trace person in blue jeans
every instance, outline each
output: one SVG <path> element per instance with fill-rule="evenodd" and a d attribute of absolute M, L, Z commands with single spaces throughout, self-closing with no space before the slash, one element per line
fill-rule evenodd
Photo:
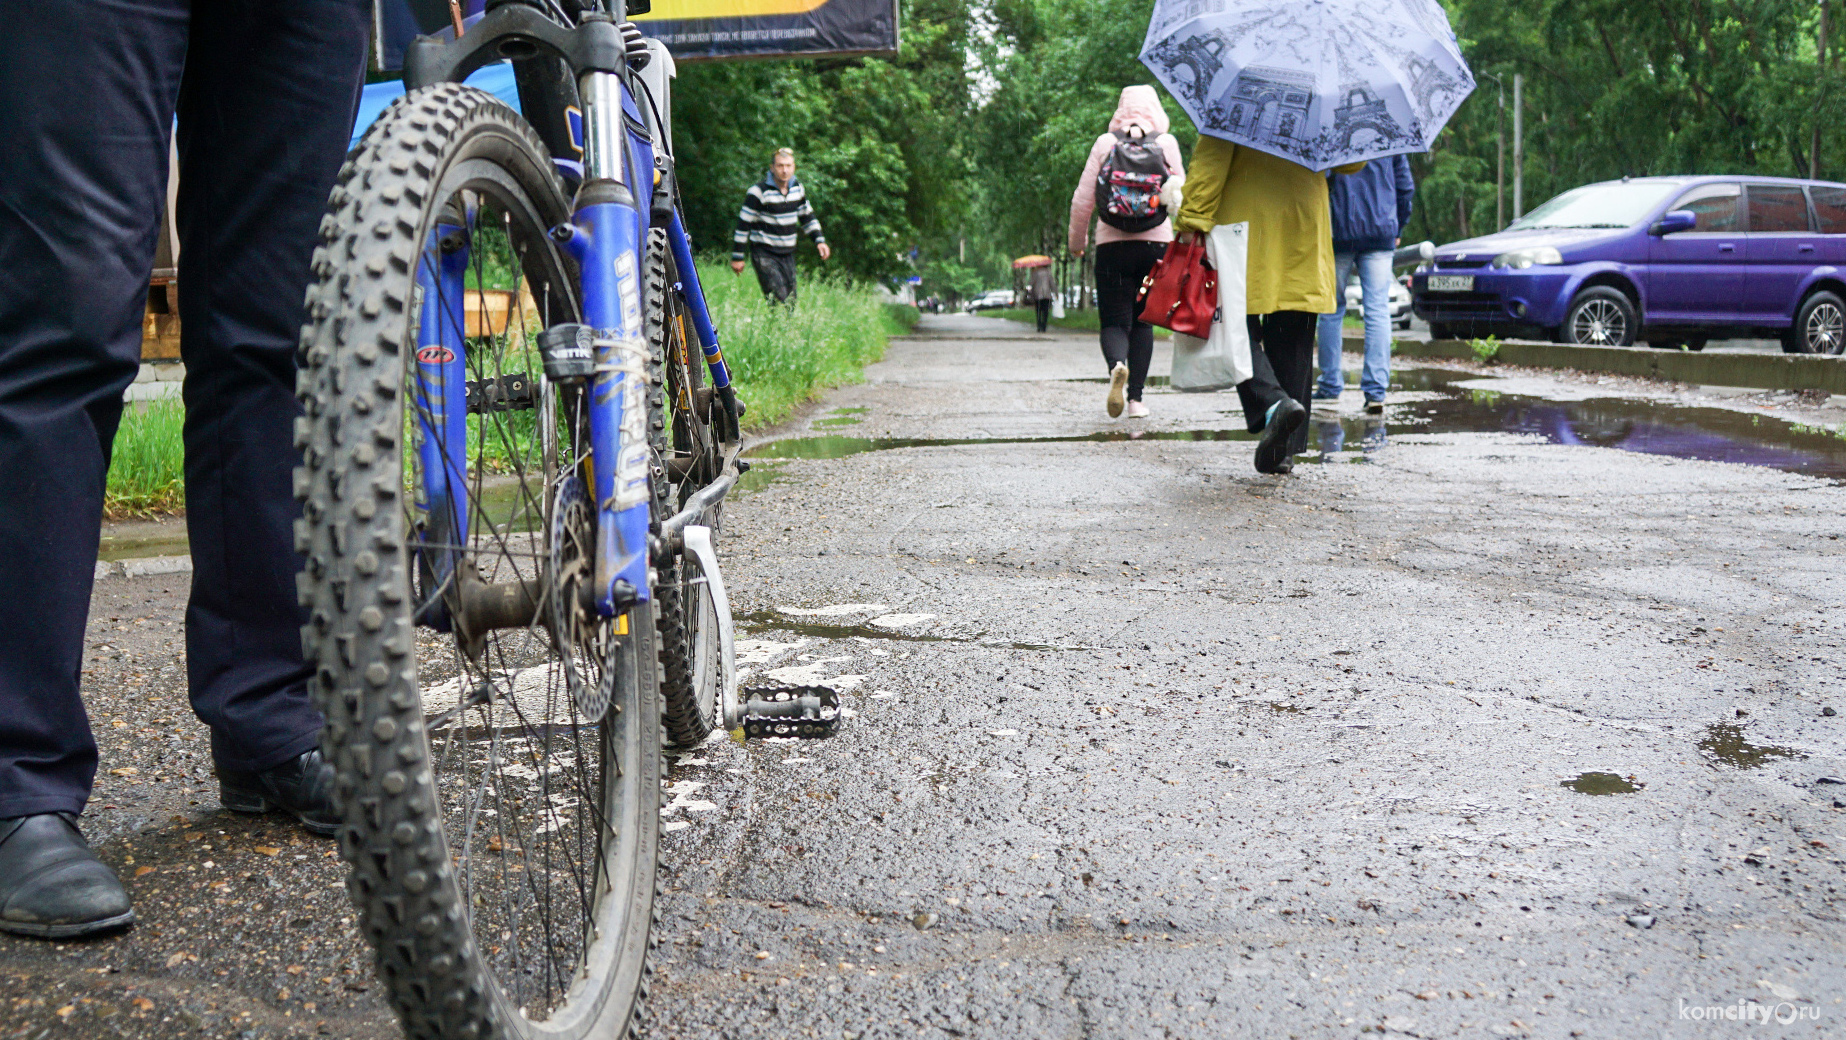
<path fill-rule="evenodd" d="M 1415 184 L 1406 156 L 1396 155 L 1373 161 L 1354 174 L 1329 173 L 1330 206 L 1335 258 L 1335 312 L 1321 316 L 1318 328 L 1318 362 L 1320 373 L 1313 396 L 1315 400 L 1337 400 L 1345 386 L 1341 369 L 1342 329 L 1345 312 L 1345 285 L 1356 268 L 1361 285 L 1364 326 L 1364 364 L 1361 383 L 1368 413 L 1382 413 L 1388 387 L 1391 340 L 1389 301 L 1394 252 L 1413 207 Z"/>

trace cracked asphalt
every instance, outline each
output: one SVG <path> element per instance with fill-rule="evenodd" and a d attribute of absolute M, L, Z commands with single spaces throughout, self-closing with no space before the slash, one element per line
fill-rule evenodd
<path fill-rule="evenodd" d="M 726 507 L 722 559 L 753 675 L 837 685 L 851 713 L 835 740 L 737 746 L 721 738 L 679 757 L 668 778 L 661 939 L 646 1034 L 651 1037 L 1567 1037 L 1846 1036 L 1846 700 L 1840 651 L 1846 563 L 1838 538 L 1846 494 L 1830 479 L 1506 434 L 1419 431 L 1414 416 L 1445 390 L 1394 395 L 1388 443 L 1359 437 L 1285 478 L 1256 475 L 1233 396 L 1149 390 L 1151 421 L 1107 420 L 1094 338 L 959 316 L 928 318 L 857 386 L 839 389 L 775 436 L 977 441 L 873 450 L 846 438 L 762 449 L 752 485 Z M 394 1036 L 350 920 L 332 847 L 276 820 L 253 822 L 218 811 L 205 736 L 185 707 L 178 638 L 184 574 L 100 581 L 85 677 L 104 770 L 84 827 L 106 860 L 130 878 L 142 924 L 128 935 L 83 945 L 0 941 L 0 1034 L 24 1036 Z M 1524 373 L 1505 397 L 1582 399 L 1581 379 Z M 1137 428 L 1182 439 L 1075 440 Z"/>

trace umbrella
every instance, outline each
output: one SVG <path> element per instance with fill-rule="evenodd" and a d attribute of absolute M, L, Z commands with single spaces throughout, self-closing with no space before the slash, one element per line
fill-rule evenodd
<path fill-rule="evenodd" d="M 1432 0 L 1157 0 L 1140 58 L 1178 100 L 1202 133 L 1268 152 L 1316 170 L 1392 154 L 1425 151 L 1475 85 L 1441 5 Z"/>
<path fill-rule="evenodd" d="M 1051 266 L 1054 262 L 1050 256 L 1036 254 L 1016 258 L 1011 264 L 1015 269 Z"/>

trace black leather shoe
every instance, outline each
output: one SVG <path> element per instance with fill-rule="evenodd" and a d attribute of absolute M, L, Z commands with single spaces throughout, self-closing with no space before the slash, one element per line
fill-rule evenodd
<path fill-rule="evenodd" d="M 339 821 L 332 802 L 333 772 L 318 747 L 280 765 L 261 772 L 237 772 L 219 768 L 217 774 L 220 781 L 221 803 L 226 810 L 256 815 L 278 809 L 293 814 L 314 834 L 331 837 L 336 833 Z"/>
<path fill-rule="evenodd" d="M 48 813 L 0 821 L 0 931 L 51 939 L 83 937 L 128 926 L 135 921 L 128 895 L 115 874 L 94 856 L 70 814 Z"/>
<path fill-rule="evenodd" d="M 1262 473 L 1288 473 L 1292 468 L 1289 459 L 1288 444 L 1293 434 L 1301 425 L 1308 411 L 1298 402 L 1290 398 L 1284 398 L 1276 407 L 1274 414 L 1270 417 L 1255 453 L 1255 469 Z"/>

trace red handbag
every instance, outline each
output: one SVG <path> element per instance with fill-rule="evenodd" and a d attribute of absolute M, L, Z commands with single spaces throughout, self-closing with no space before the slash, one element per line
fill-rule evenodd
<path fill-rule="evenodd" d="M 1175 240 L 1145 278 L 1137 295 L 1141 321 L 1200 338 L 1208 338 L 1218 303 L 1216 272 L 1207 264 L 1205 243 L 1201 240 Z"/>

